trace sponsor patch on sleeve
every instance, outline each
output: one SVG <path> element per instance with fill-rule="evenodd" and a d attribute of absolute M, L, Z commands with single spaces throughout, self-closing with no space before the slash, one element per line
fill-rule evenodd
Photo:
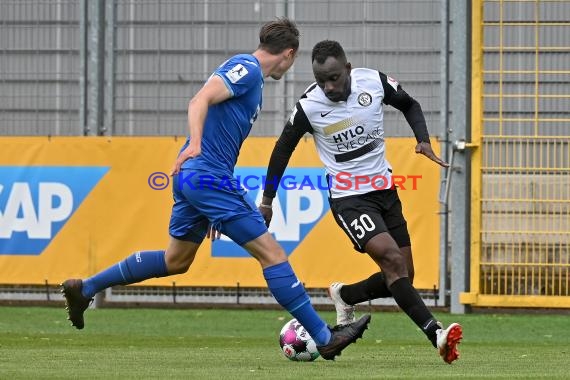
<path fill-rule="evenodd" d="M 292 124 L 294 123 L 294 119 L 297 112 L 297 108 L 298 107 L 294 106 L 291 113 L 289 118 L 289 122 Z"/>
<path fill-rule="evenodd" d="M 235 66 L 227 72 L 226 71 L 225 76 L 229 79 L 231 83 L 235 83 L 237 82 L 246 75 L 248 74 L 248 70 L 241 64 L 238 64 Z"/>
<path fill-rule="evenodd" d="M 393 78 L 389 76 L 387 76 L 387 80 L 389 84 L 393 87 L 396 92 L 397 90 L 397 88 L 399 84 L 400 83 Z"/>

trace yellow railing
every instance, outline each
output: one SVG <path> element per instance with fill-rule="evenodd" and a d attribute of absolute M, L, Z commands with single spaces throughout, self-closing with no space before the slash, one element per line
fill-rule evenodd
<path fill-rule="evenodd" d="M 472 142 L 481 148 L 472 152 L 471 233 L 471 270 L 470 291 L 461 295 L 461 302 L 478 306 L 523 307 L 570 307 L 570 36 L 570 24 L 567 17 L 570 13 L 570 1 L 478 0 L 472 2 Z"/>

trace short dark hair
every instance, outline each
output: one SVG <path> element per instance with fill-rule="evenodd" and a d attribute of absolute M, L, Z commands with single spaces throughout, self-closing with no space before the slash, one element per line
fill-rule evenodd
<path fill-rule="evenodd" d="M 312 51 L 312 55 L 311 62 L 317 61 L 320 65 L 324 63 L 328 57 L 333 57 L 337 59 L 346 61 L 346 56 L 344 50 L 339 42 L 331 40 L 324 40 L 317 43 L 314 47 Z"/>
<path fill-rule="evenodd" d="M 287 49 L 291 48 L 297 50 L 299 46 L 299 32 L 294 22 L 284 17 L 266 23 L 260 28 L 259 38 L 260 42 L 258 48 L 266 51 L 272 54 L 277 54 L 282 52 Z"/>

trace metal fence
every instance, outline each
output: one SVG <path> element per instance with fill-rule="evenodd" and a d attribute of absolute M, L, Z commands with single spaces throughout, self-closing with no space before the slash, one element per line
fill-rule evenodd
<path fill-rule="evenodd" d="M 254 51 L 257 46 L 259 27 L 265 22 L 280 16 L 288 16 L 296 22 L 301 32 L 301 44 L 297 62 L 280 82 L 267 79 L 264 94 L 264 108 L 252 131 L 253 136 L 275 136 L 279 134 L 289 112 L 297 99 L 313 80 L 310 58 L 312 46 L 321 39 L 335 39 L 342 43 L 354 68 L 363 66 L 380 70 L 399 80 L 407 91 L 421 102 L 432 135 L 444 135 L 445 129 L 441 116 L 445 103 L 448 53 L 446 43 L 447 26 L 442 23 L 442 9 L 448 6 L 447 0 L 314 0 L 308 1 L 278 0 L 0 0 L 0 135 L 60 136 L 89 135 L 139 136 L 150 135 L 183 135 L 187 133 L 186 107 L 189 100 L 216 67 L 233 54 Z M 176 302 L 233 302 L 252 303 L 274 302 L 265 289 L 262 294 L 256 289 L 176 289 Z M 130 287 L 108 289 L 105 301 L 130 301 L 169 302 L 173 300 L 172 289 L 163 288 Z M 24 284 L 0 288 L 0 300 L 60 300 L 55 286 L 28 286 Z M 411 132 L 400 112 L 387 107 L 385 119 L 386 136 L 412 136 Z M 318 288 L 311 293 L 318 303 L 331 304 Z M 437 305 L 438 295 L 431 292 L 422 295 L 428 305 Z M 391 300 L 376 300 L 369 305 L 394 304 Z"/>
<path fill-rule="evenodd" d="M 79 2 L 68 0 L 52 1 L 11 1 L 1 0 L 0 5 L 0 134 L 18 135 L 79 134 L 80 84 L 80 56 L 80 31 Z"/>
<path fill-rule="evenodd" d="M 264 108 L 252 133 L 261 136 L 278 135 L 295 100 L 312 81 L 310 54 L 313 45 L 321 39 L 335 39 L 342 43 L 354 67 L 364 66 L 381 70 L 399 80 L 410 94 L 420 100 L 433 135 L 441 134 L 442 80 L 445 76 L 441 10 L 446 3 L 442 0 L 373 1 L 325 0 L 302 1 L 286 0 L 199 0 L 193 1 L 171 0 L 1 0 L 0 9 L 0 135 L 183 135 L 187 133 L 186 110 L 188 101 L 215 68 L 232 54 L 256 50 L 259 26 L 264 22 L 285 14 L 297 22 L 302 35 L 299 57 L 290 72 L 280 81 L 267 80 L 264 98 Z M 411 132 L 398 111 L 387 110 L 387 136 L 411 136 Z"/>
<path fill-rule="evenodd" d="M 299 57 L 290 72 L 280 81 L 266 80 L 263 110 L 251 134 L 261 136 L 277 136 L 296 99 L 312 81 L 310 50 L 317 41 L 328 38 L 341 41 L 354 67 L 373 67 L 393 76 L 422 104 L 432 135 L 442 136 L 445 150 L 448 112 L 461 116 L 465 109 L 454 109 L 447 97 L 451 87 L 448 60 L 455 52 L 448 50 L 448 31 L 458 27 L 447 20 L 450 8 L 463 6 L 463 2 L 444 0 L 315 0 L 309 1 L 279 0 L 0 0 L 0 135 L 186 135 L 186 104 L 217 65 L 234 53 L 255 51 L 259 26 L 267 20 L 286 15 L 296 21 L 302 34 Z M 472 154 L 470 292 L 463 297 L 463 302 L 481 306 L 527 306 L 570 307 L 570 91 L 570 0 L 472 0 L 472 142 L 477 147 Z M 386 108 L 386 136 L 408 136 L 412 134 L 399 112 Z M 464 208 L 453 210 L 456 215 L 466 212 Z M 446 275 L 445 259 L 441 274 Z"/>
<path fill-rule="evenodd" d="M 570 93 L 568 89 L 570 71 L 570 1 L 487 1 L 474 1 L 474 60 L 473 77 L 481 82 L 481 87 L 475 86 L 473 130 L 474 140 L 479 141 L 481 147 L 473 154 L 472 245 L 474 258 L 471 269 L 471 303 L 482 306 L 525 306 L 570 307 Z"/>

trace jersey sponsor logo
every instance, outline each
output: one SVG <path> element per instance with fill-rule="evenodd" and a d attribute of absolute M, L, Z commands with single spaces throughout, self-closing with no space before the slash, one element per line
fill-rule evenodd
<path fill-rule="evenodd" d="M 241 64 L 238 64 L 228 71 L 225 75 L 231 82 L 235 84 L 237 82 L 246 75 L 248 74 L 248 70 Z"/>
<path fill-rule="evenodd" d="M 330 110 L 327 112 L 321 112 L 320 115 L 321 117 L 325 117 L 333 111 L 334 110 Z"/>
<path fill-rule="evenodd" d="M 33 167 L 19 166 L 0 166 L 0 255 L 40 255 L 72 216 L 86 197 L 108 171 L 109 167 L 53 166 L 37 166 Z"/>
<path fill-rule="evenodd" d="M 363 126 L 357 124 L 354 128 L 352 127 L 349 128 L 332 135 L 333 142 L 337 144 L 358 138 L 359 136 L 364 134 L 365 130 Z M 340 151 L 340 147 L 336 147 L 339 148 Z"/>
<path fill-rule="evenodd" d="M 378 138 L 369 143 L 358 148 L 354 150 L 339 154 L 335 154 L 335 162 L 346 162 L 357 158 L 363 156 L 368 153 L 372 151 L 382 144 L 382 139 Z M 342 144 L 343 148 L 345 146 L 351 146 L 351 144 Z M 338 144 L 337 148 L 340 144 Z M 355 141 L 350 141 L 353 142 Z"/>
<path fill-rule="evenodd" d="M 277 186 L 278 190 L 277 195 L 273 202 L 273 216 L 269 231 L 282 246 L 289 257 L 329 210 L 328 195 L 328 188 L 314 185 L 319 183 L 319 179 L 323 174 L 323 168 L 290 168 L 285 171 L 284 176 L 291 176 L 295 178 L 308 178 L 303 184 L 289 188 L 282 186 Z M 227 236 L 222 235 L 221 239 L 212 243 L 212 257 L 218 257 L 249 258 L 251 257 L 247 251 L 232 241 Z M 248 176 L 253 176 L 260 178 L 266 175 L 267 168 L 263 167 L 244 167 L 235 169 L 234 176 L 244 178 Z M 256 205 L 260 204 L 263 194 L 263 186 L 248 189 L 248 195 L 255 200 Z"/>
<path fill-rule="evenodd" d="M 389 76 L 387 76 L 387 78 L 388 84 L 389 84 L 393 87 L 396 92 L 397 90 L 397 88 L 399 84 L 400 83 L 393 78 Z"/>
<path fill-rule="evenodd" d="M 349 117 L 349 118 L 341 120 L 328 126 L 323 128 L 323 135 L 328 136 L 343 130 L 359 125 L 362 122 L 358 119 L 353 117 Z"/>
<path fill-rule="evenodd" d="M 365 107 L 369 106 L 372 102 L 372 98 L 370 94 L 366 92 L 365 92 L 358 94 L 358 102 L 361 106 Z"/>

